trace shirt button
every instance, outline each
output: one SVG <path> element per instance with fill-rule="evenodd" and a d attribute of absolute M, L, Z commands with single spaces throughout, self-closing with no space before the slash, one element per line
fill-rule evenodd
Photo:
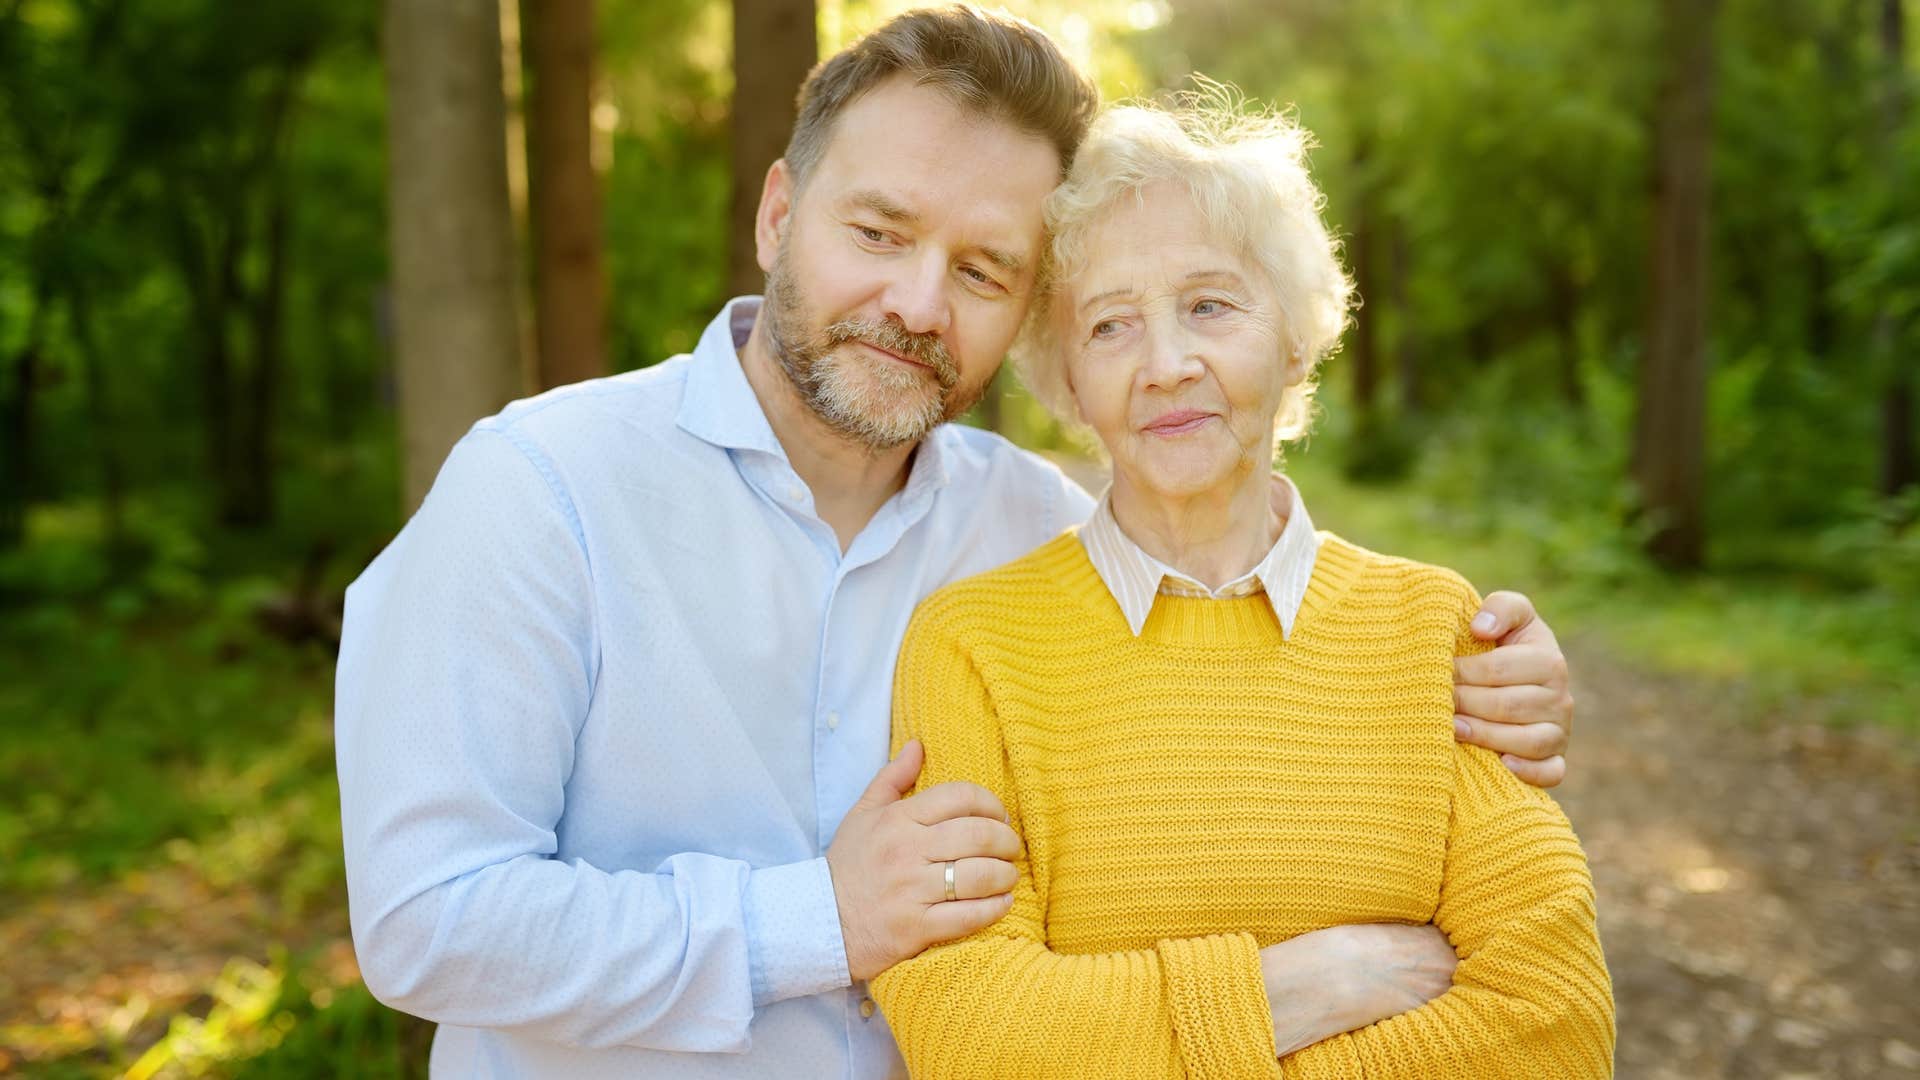
<path fill-rule="evenodd" d="M 825 718 L 827 726 L 830 730 L 836 730 L 840 721 L 840 716 L 837 711 L 830 711 Z"/>
<path fill-rule="evenodd" d="M 863 1020 L 870 1020 L 876 1011 L 876 1006 L 874 1002 L 871 998 L 863 998 L 859 1005 L 859 1011 Z"/>
<path fill-rule="evenodd" d="M 797 502 L 801 500 L 804 494 L 803 489 L 797 486 L 793 486 L 788 489 L 788 493 L 790 500 Z"/>

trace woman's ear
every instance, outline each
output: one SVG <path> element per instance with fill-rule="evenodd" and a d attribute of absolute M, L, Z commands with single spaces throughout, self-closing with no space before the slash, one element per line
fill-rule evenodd
<path fill-rule="evenodd" d="M 1071 402 L 1074 416 L 1083 427 L 1093 428 L 1082 407 L 1074 383 L 1074 366 L 1070 357 L 1063 355 L 1059 360 L 1061 376 Z M 1060 328 L 1057 321 L 1053 327 L 1053 340 L 1049 347 L 1066 352 L 1063 342 L 1065 338 L 1059 332 Z"/>
<path fill-rule="evenodd" d="M 1283 388 L 1296 386 L 1305 380 L 1306 366 L 1303 351 L 1296 342 L 1286 342 L 1282 361 L 1281 384 Z"/>

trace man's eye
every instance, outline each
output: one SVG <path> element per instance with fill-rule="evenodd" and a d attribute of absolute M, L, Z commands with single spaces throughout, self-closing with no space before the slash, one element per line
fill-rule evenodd
<path fill-rule="evenodd" d="M 885 233 L 877 229 L 865 226 L 855 226 L 861 237 L 871 243 L 879 244 L 887 242 L 887 237 Z"/>
<path fill-rule="evenodd" d="M 1003 290 L 1001 283 L 991 275 L 973 266 L 963 266 L 960 271 L 976 285 L 987 290 Z"/>

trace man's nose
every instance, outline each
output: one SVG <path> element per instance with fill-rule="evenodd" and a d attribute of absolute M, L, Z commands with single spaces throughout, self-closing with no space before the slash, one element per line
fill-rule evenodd
<path fill-rule="evenodd" d="M 887 314 L 897 318 L 908 331 L 915 334 L 937 334 L 945 332 L 951 321 L 951 311 L 947 289 L 947 275 L 944 261 L 929 254 L 925 257 L 916 258 L 902 268 L 901 276 L 890 284 L 883 300 Z"/>

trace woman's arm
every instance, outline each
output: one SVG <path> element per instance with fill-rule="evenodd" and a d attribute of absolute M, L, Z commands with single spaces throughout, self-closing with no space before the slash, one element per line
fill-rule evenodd
<path fill-rule="evenodd" d="M 1263 977 L 1279 1054 L 1285 1056 L 1320 1041 L 1414 1009 L 1448 991 L 1458 958 L 1444 935 L 1434 925 L 1354 924 L 1325 927 L 1262 948 Z"/>
<path fill-rule="evenodd" d="M 1421 1007 L 1363 1029 L 1330 1039 L 1282 1059 L 1287 1077 L 1438 1078 L 1537 1077 L 1578 1078 L 1611 1076 L 1614 1029 L 1612 990 L 1597 937 L 1593 887 L 1585 857 L 1564 815 L 1548 795 L 1517 780 L 1491 752 L 1456 744 L 1453 809 L 1444 875 L 1435 924 L 1449 936 L 1461 958 L 1450 991 Z M 1460 652 L 1479 649 L 1463 631 Z"/>
<path fill-rule="evenodd" d="M 1090 955 L 1062 955 L 1047 949 L 1043 927 L 1049 870 L 1021 854 L 1011 910 L 1004 919 L 962 941 L 936 947 L 875 977 L 871 987 L 915 1077 L 1236 1077 L 1279 1075 L 1259 948 L 1249 934 L 1165 940 L 1145 948 Z M 1000 724 L 983 680 L 955 636 L 946 631 L 937 606 L 918 613 L 902 647 L 895 686 L 894 745 L 919 737 L 928 751 L 920 786 L 960 779 L 981 783 L 1004 801 L 1015 829 L 1025 835 L 1022 811 L 1008 768 Z"/>

